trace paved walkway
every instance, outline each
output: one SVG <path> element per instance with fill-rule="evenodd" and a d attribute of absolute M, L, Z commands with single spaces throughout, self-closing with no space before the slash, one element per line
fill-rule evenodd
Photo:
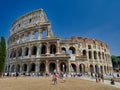
<path fill-rule="evenodd" d="M 111 81 L 105 80 L 103 81 L 105 82 L 99 82 L 110 86 L 111 86 L 115 87 L 120 88 L 120 83 L 119 82 L 115 82 L 115 85 L 111 85 L 110 82 Z M 96 81 L 95 82 L 97 81 L 94 79 L 82 77 L 79 78 L 92 81 Z"/>

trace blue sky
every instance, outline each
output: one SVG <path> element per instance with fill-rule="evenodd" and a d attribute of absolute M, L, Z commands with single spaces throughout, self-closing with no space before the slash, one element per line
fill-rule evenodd
<path fill-rule="evenodd" d="M 67 38 L 73 36 L 79 36 L 83 37 L 94 38 L 102 41 L 108 44 L 110 48 L 111 55 L 120 55 L 120 0 L 1 0 L 0 3 L 0 36 L 5 36 L 6 40 L 8 40 L 9 35 L 9 31 L 13 22 L 19 17 L 22 15 L 27 13 L 33 10 L 43 8 L 43 9 L 46 13 L 47 16 L 49 20 L 52 24 L 52 30 L 55 36 L 60 36 L 62 39 Z"/>

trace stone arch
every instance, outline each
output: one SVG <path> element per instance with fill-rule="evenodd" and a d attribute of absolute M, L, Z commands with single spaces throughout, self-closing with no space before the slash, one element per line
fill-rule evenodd
<path fill-rule="evenodd" d="M 19 48 L 18 51 L 18 57 L 22 56 L 22 48 Z"/>
<path fill-rule="evenodd" d="M 67 71 L 67 67 L 66 63 L 62 62 L 60 65 L 60 71 L 62 72 L 66 72 Z"/>
<path fill-rule="evenodd" d="M 35 72 L 35 63 L 32 63 L 30 66 L 30 72 Z"/>
<path fill-rule="evenodd" d="M 107 69 L 105 65 L 104 68 L 105 73 L 107 73 Z"/>
<path fill-rule="evenodd" d="M 102 57 L 104 60 L 104 52 L 102 52 Z"/>
<path fill-rule="evenodd" d="M 66 49 L 67 48 L 63 47 L 61 49 L 62 52 L 61 53 L 65 54 L 66 53 Z"/>
<path fill-rule="evenodd" d="M 56 52 L 56 45 L 52 44 L 51 46 L 50 44 L 50 54 L 55 54 Z"/>
<path fill-rule="evenodd" d="M 56 64 L 53 62 L 52 61 L 49 65 L 49 71 L 50 73 L 54 73 L 54 70 L 56 70 Z"/>
<path fill-rule="evenodd" d="M 101 59 L 101 53 L 99 51 L 98 54 L 99 59 Z"/>
<path fill-rule="evenodd" d="M 23 67 L 22 68 L 25 73 L 27 70 L 27 64 L 23 64 Z"/>
<path fill-rule="evenodd" d="M 39 69 L 41 73 L 44 73 L 45 71 L 45 64 L 43 63 L 40 64 L 40 69 Z"/>
<path fill-rule="evenodd" d="M 8 65 L 8 72 L 10 72 L 10 65 Z"/>
<path fill-rule="evenodd" d="M 100 72 L 103 73 L 103 66 L 100 66 Z"/>
<path fill-rule="evenodd" d="M 47 49 L 45 45 L 42 45 L 41 50 L 41 54 L 46 54 Z"/>
<path fill-rule="evenodd" d="M 97 59 L 97 53 L 98 52 L 94 51 L 94 59 Z"/>
<path fill-rule="evenodd" d="M 82 62 L 79 66 L 79 72 L 81 73 L 85 73 L 85 66 Z"/>
<path fill-rule="evenodd" d="M 92 51 L 89 51 L 88 53 L 89 55 L 89 59 L 92 59 Z"/>
<path fill-rule="evenodd" d="M 90 44 L 89 46 L 88 44 L 88 49 L 92 49 Z"/>
<path fill-rule="evenodd" d="M 11 72 L 14 72 L 15 70 L 15 65 L 12 65 L 11 68 Z"/>
<path fill-rule="evenodd" d="M 95 66 L 95 72 L 98 73 L 99 73 L 99 68 L 97 64 Z"/>
<path fill-rule="evenodd" d="M 69 50 L 69 54 L 75 54 L 75 48 L 74 47 L 70 47 Z"/>
<path fill-rule="evenodd" d="M 16 56 L 16 49 L 13 53 L 13 58 L 17 57 Z"/>
<path fill-rule="evenodd" d="M 42 36 L 41 34 L 42 38 L 46 38 L 47 36 L 47 29 L 42 29 L 42 34 L 41 32 Z"/>
<path fill-rule="evenodd" d="M 32 49 L 32 55 L 36 55 L 37 51 L 37 47 L 35 46 L 33 46 Z"/>
<path fill-rule="evenodd" d="M 87 56 L 87 51 L 85 50 L 83 50 L 82 54 L 84 55 L 82 56 Z"/>
<path fill-rule="evenodd" d="M 72 63 L 71 66 L 71 70 L 72 72 L 76 72 L 76 65 Z"/>
<path fill-rule="evenodd" d="M 28 56 L 29 48 L 27 46 L 25 49 L 25 56 Z"/>
<path fill-rule="evenodd" d="M 18 63 L 16 67 L 16 72 L 20 72 L 20 65 Z"/>
<path fill-rule="evenodd" d="M 90 72 L 93 73 L 94 73 L 94 68 L 92 64 L 90 64 Z"/>
<path fill-rule="evenodd" d="M 36 31 L 34 36 L 36 36 L 33 38 L 38 39 L 38 37 L 39 33 L 37 32 Z"/>

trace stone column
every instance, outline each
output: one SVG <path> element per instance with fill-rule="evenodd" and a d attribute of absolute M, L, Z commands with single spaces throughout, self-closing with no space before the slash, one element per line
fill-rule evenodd
<path fill-rule="evenodd" d="M 47 37 L 51 37 L 52 35 L 51 26 L 48 26 L 47 29 Z"/>
<path fill-rule="evenodd" d="M 38 33 L 39 33 L 38 37 L 39 41 L 42 37 L 42 29 L 40 29 L 42 28 L 38 29 Z"/>
<path fill-rule="evenodd" d="M 33 40 L 34 38 L 34 31 L 31 31 L 31 35 L 30 40 Z"/>
<path fill-rule="evenodd" d="M 29 44 L 29 47 L 28 56 L 31 57 L 31 46 Z"/>
<path fill-rule="evenodd" d="M 35 72 L 38 73 L 39 71 L 39 63 L 37 59 L 36 61 Z"/>
<path fill-rule="evenodd" d="M 30 69 L 30 64 L 27 64 L 27 73 L 29 73 Z"/>
<path fill-rule="evenodd" d="M 57 72 L 59 73 L 60 72 L 59 69 L 60 69 L 59 64 L 59 60 L 56 60 L 56 64 Z"/>
<path fill-rule="evenodd" d="M 71 73 L 71 65 L 69 60 L 67 66 L 68 69 L 68 73 Z"/>
<path fill-rule="evenodd" d="M 37 57 L 39 57 L 41 53 L 41 44 L 40 42 L 37 46 Z"/>
<path fill-rule="evenodd" d="M 61 53 L 60 52 L 60 41 L 57 41 L 57 54 Z"/>
<path fill-rule="evenodd" d="M 22 69 L 22 63 L 20 66 L 20 74 L 23 70 Z"/>
<path fill-rule="evenodd" d="M 45 54 L 50 54 L 49 42 L 47 42 L 47 53 Z"/>
<path fill-rule="evenodd" d="M 22 47 L 22 59 L 25 55 L 25 47 Z"/>
<path fill-rule="evenodd" d="M 46 67 L 45 70 L 46 68 L 46 73 L 48 73 L 48 61 L 46 59 Z"/>

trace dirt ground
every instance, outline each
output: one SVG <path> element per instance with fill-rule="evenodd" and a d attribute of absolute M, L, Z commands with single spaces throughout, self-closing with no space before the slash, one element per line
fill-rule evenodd
<path fill-rule="evenodd" d="M 58 83 L 55 85 L 53 84 L 52 79 L 53 78 L 47 77 L 20 77 L 16 79 L 14 78 L 0 78 L 0 90 L 120 90 L 119 88 L 117 88 L 110 86 L 105 85 L 101 83 L 98 83 L 94 82 L 81 79 L 77 78 L 67 78 L 67 80 L 68 81 L 64 82 L 60 79 L 58 79 Z"/>

